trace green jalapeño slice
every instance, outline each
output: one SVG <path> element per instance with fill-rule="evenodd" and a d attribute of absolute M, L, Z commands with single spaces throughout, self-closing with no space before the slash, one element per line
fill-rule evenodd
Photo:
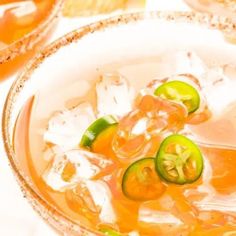
<path fill-rule="evenodd" d="M 105 234 L 103 235 L 110 236 L 122 236 L 120 233 L 114 230 L 106 228 L 103 228 L 99 230 L 101 232 Z"/>
<path fill-rule="evenodd" d="M 107 115 L 98 119 L 89 126 L 82 137 L 80 144 L 80 146 L 88 148 L 91 148 L 96 139 L 102 134 L 106 132 L 108 129 L 109 131 L 112 126 L 117 126 L 118 124 L 117 119 L 111 115 Z"/>
<path fill-rule="evenodd" d="M 163 98 L 183 103 L 187 108 L 188 109 L 188 113 L 191 113 L 195 111 L 199 108 L 200 102 L 200 97 L 198 91 L 192 86 L 185 82 L 174 80 L 176 81 L 173 81 L 167 82 L 161 85 L 155 90 L 154 94 Z"/>
<path fill-rule="evenodd" d="M 201 153 L 199 149 L 196 144 L 194 144 L 191 140 L 184 136 L 176 134 L 169 136 L 163 141 L 157 154 L 155 162 L 156 162 L 156 169 L 159 175 L 165 180 L 172 183 L 178 184 L 182 184 L 191 183 L 197 180 L 201 175 L 203 168 L 203 158 Z"/>
<path fill-rule="evenodd" d="M 123 176 L 122 184 L 122 188 L 123 192 L 126 196 L 127 197 L 133 200 L 143 201 L 155 199 L 159 197 L 164 191 L 165 190 L 165 186 L 160 179 L 155 169 L 155 159 L 153 158 L 144 158 L 137 161 L 130 165 L 126 171 Z"/>

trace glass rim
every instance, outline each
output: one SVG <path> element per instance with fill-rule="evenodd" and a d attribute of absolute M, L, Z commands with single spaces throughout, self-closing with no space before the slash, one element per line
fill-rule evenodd
<path fill-rule="evenodd" d="M 209 5 L 204 5 L 204 4 L 199 2 L 199 0 L 184 0 L 185 3 L 191 8 L 198 11 L 203 12 L 207 12 L 210 14 L 212 14 L 219 15 L 220 13 L 229 17 L 235 18 L 236 10 L 236 5 L 234 0 L 230 0 L 220 1 L 222 0 L 209 1 Z M 213 9 L 211 8 L 214 7 Z M 234 20 L 235 22 L 235 19 Z"/>
<path fill-rule="evenodd" d="M 29 50 L 33 48 L 33 47 L 40 39 L 44 37 L 44 36 L 50 28 L 52 24 L 56 19 L 59 12 L 62 7 L 64 0 L 55 0 L 55 2 L 48 13 L 45 19 L 44 19 L 39 23 L 37 27 L 30 32 L 19 39 L 9 44 L 6 48 L 0 49 L 0 65 L 12 60 L 19 55 L 23 54 Z"/>
<path fill-rule="evenodd" d="M 74 222 L 51 205 L 39 194 L 31 187 L 31 183 L 24 175 L 15 162 L 15 155 L 10 133 L 9 129 L 12 116 L 11 116 L 14 105 L 14 103 L 17 99 L 18 94 L 20 94 L 26 82 L 30 79 L 31 75 L 45 59 L 58 51 L 59 49 L 79 40 L 89 34 L 117 26 L 136 22 L 140 22 L 144 20 L 163 20 L 167 22 L 197 24 L 201 26 L 204 26 L 210 30 L 218 30 L 229 33 L 236 30 L 236 23 L 234 23 L 228 18 L 193 12 L 167 11 L 168 12 L 160 11 L 154 11 L 152 12 L 140 12 L 123 14 L 95 22 L 77 29 L 63 36 L 47 46 L 32 59 L 29 62 L 14 82 L 11 87 L 6 98 L 3 110 L 2 125 L 2 132 L 4 148 L 13 171 L 21 187 L 21 188 L 33 207 L 45 221 L 55 228 L 53 222 L 61 225 L 61 230 L 65 229 L 64 227 L 70 227 L 76 232 L 91 233 L 95 235 L 102 235 L 102 234 L 79 223 Z M 49 219 L 40 211 L 46 211 L 47 213 L 53 219 Z"/>

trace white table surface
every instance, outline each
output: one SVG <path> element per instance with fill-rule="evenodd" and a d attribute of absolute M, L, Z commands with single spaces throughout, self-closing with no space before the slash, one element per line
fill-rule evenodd
<path fill-rule="evenodd" d="M 0 236 L 54 236 L 57 234 L 36 214 L 28 203 L 26 199 L 24 199 L 19 187 L 12 173 L 3 147 L 2 140 L 0 140 L 0 210 Z M 63 34 L 79 27 L 97 19 L 97 17 L 92 18 L 78 18 L 72 19 L 62 18 L 59 23 L 58 27 L 51 40 L 52 41 Z M 160 10 L 190 10 L 181 0 L 156 0 L 155 4 L 154 8 Z M 1 83 L 0 84 L 0 114 L 2 114 L 2 109 L 5 99 L 7 93 L 10 87 L 16 76 L 16 75 Z"/>

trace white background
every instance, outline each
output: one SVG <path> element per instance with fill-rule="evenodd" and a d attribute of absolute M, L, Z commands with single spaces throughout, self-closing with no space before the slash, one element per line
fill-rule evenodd
<path fill-rule="evenodd" d="M 24 199 L 19 187 L 16 182 L 12 173 L 1 141 L 0 144 L 0 209 L 0 235 L 5 236 L 56 236 L 55 232 L 51 230 L 47 224 L 42 221 L 40 217 L 36 214 L 28 203 L 26 199 Z M 70 19 L 62 18 L 59 23 L 58 27 L 51 40 L 55 39 L 59 36 L 65 33 L 77 28 L 90 22 L 96 20 L 97 17 L 93 18 L 84 18 Z M 152 10 L 156 9 L 159 10 L 188 10 L 188 7 L 180 0 L 154 0 L 155 2 L 152 6 Z M 2 107 L 4 103 L 6 95 L 15 77 L 14 76 L 6 81 L 5 81 L 0 84 L 0 115 L 2 112 Z"/>

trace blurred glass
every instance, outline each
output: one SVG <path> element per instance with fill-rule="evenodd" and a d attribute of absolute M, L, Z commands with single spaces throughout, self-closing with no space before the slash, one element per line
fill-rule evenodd
<path fill-rule="evenodd" d="M 27 0 L 29 1 L 21 0 L 0 0 L 0 81 L 5 79 L 20 69 L 41 47 L 46 41 L 48 39 L 58 20 L 58 16 L 60 12 L 64 0 Z"/>
<path fill-rule="evenodd" d="M 185 0 L 185 1 L 189 6 L 198 11 L 211 13 L 223 16 L 228 16 L 226 17 L 234 18 L 236 22 L 236 0 Z"/>
<path fill-rule="evenodd" d="M 66 0 L 64 7 L 63 14 L 68 17 L 85 16 L 100 14 L 109 13 L 113 11 L 121 9 L 122 10 L 129 8 L 135 8 L 144 7 L 145 5 L 146 0 Z"/>

